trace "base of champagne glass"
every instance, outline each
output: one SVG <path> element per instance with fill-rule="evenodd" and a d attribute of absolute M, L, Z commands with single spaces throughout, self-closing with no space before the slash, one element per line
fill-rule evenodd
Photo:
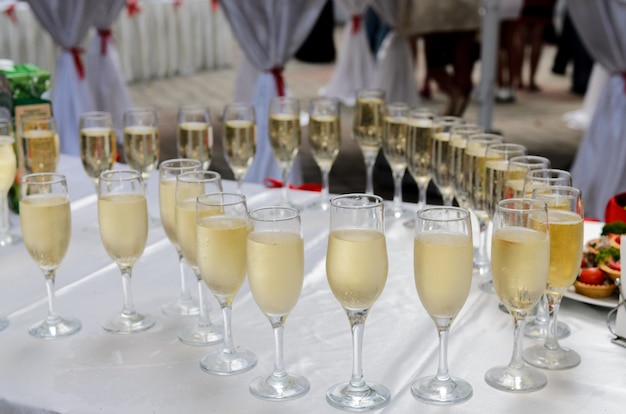
<path fill-rule="evenodd" d="M 326 394 L 327 402 L 332 406 L 339 409 L 347 411 L 366 411 L 377 410 L 383 407 L 389 403 L 391 398 L 389 390 L 385 386 L 375 383 L 367 382 L 363 387 L 355 390 L 349 383 L 341 383 L 334 386 L 329 389 Z"/>
<path fill-rule="evenodd" d="M 123 313 L 109 318 L 103 325 L 104 330 L 112 333 L 121 334 L 130 334 L 145 331 L 155 325 L 155 319 L 150 315 L 144 315 L 134 312 L 136 313 L 128 314 Z"/>
<path fill-rule="evenodd" d="M 470 399 L 473 394 L 473 390 L 470 384 L 466 381 L 462 379 L 453 377 L 446 381 L 439 380 L 434 376 L 418 378 L 411 386 L 411 393 L 416 399 L 425 403 L 439 405 L 446 405 L 462 403 Z"/>
<path fill-rule="evenodd" d="M 487 293 L 494 294 L 496 293 L 493 283 L 493 281 L 492 279 L 488 279 L 490 280 L 484 282 L 479 285 L 480 290 Z"/>
<path fill-rule="evenodd" d="M 20 244 L 22 242 L 22 238 L 18 234 L 9 233 L 1 236 L 0 237 L 0 247 L 12 246 Z"/>
<path fill-rule="evenodd" d="M 552 370 L 557 370 L 573 368 L 579 365 L 581 361 L 579 354 L 574 351 L 567 348 L 558 347 L 557 349 L 550 349 L 543 345 L 536 345 L 525 350 L 523 356 L 524 360 L 529 364 L 535 367 Z"/>
<path fill-rule="evenodd" d="M 225 352 L 221 349 L 212 352 L 203 357 L 200 362 L 200 366 L 202 370 L 208 373 L 216 375 L 232 375 L 242 373 L 248 371 L 256 366 L 257 360 L 255 355 L 249 351 L 245 350 L 240 350 L 230 353 Z"/>
<path fill-rule="evenodd" d="M 205 346 L 217 344 L 223 342 L 223 329 L 224 328 L 212 325 L 204 326 L 197 323 L 187 327 L 180 331 L 178 337 L 180 341 L 187 345 L 196 346 Z"/>
<path fill-rule="evenodd" d="M 508 366 L 495 367 L 488 370 L 485 375 L 485 380 L 487 384 L 498 390 L 510 392 L 532 392 L 537 391 L 543 388 L 547 385 L 547 376 L 537 369 L 525 365 L 519 368 L 515 368 Z"/>
<path fill-rule="evenodd" d="M 542 339 L 547 336 L 548 328 L 548 321 L 541 321 L 537 319 L 532 319 L 527 322 L 525 326 L 524 335 L 527 337 L 535 339 Z M 557 339 L 563 339 L 569 336 L 571 332 L 570 327 L 565 323 L 557 320 Z"/>
<path fill-rule="evenodd" d="M 9 320 L 8 319 L 4 317 L 0 317 L 0 331 L 6 329 L 9 324 Z"/>
<path fill-rule="evenodd" d="M 249 388 L 251 394 L 256 397 L 264 400 L 277 401 L 282 401 L 296 399 L 306 394 L 310 388 L 310 383 L 305 377 L 294 375 L 288 375 L 281 377 L 272 375 L 265 377 L 261 376 L 256 378 L 250 383 Z"/>
<path fill-rule="evenodd" d="M 161 308 L 162 313 L 167 316 L 174 317 L 190 317 L 199 315 L 199 308 L 198 301 L 191 297 L 186 298 L 178 297 L 178 298 L 168 303 L 164 304 Z"/>
<path fill-rule="evenodd" d="M 40 323 L 31 327 L 28 332 L 31 335 L 38 338 L 50 340 L 69 336 L 81 331 L 82 325 L 79 320 L 72 318 L 65 318 L 57 317 L 52 319 L 46 319 Z"/>

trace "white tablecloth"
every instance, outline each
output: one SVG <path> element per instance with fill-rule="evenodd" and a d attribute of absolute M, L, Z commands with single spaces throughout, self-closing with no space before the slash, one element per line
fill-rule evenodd
<path fill-rule="evenodd" d="M 28 326 L 42 319 L 46 312 L 44 279 L 22 245 L 0 249 L 0 313 L 9 316 L 10 326 L 0 333 L 0 413 L 200 413 L 338 413 L 325 402 L 325 391 L 335 383 L 348 380 L 352 368 L 350 331 L 346 316 L 330 291 L 324 273 L 328 223 L 327 213 L 302 213 L 305 247 L 305 281 L 300 300 L 287 322 L 285 333 L 285 354 L 287 370 L 308 377 L 312 390 L 301 399 L 277 404 L 258 400 L 249 393 L 248 384 L 255 376 L 269 374 L 273 363 L 273 340 L 270 325 L 256 306 L 246 283 L 236 298 L 233 311 L 234 343 L 257 354 L 258 366 L 244 374 L 228 377 L 211 376 L 200 369 L 199 360 L 211 348 L 186 346 L 177 340 L 177 332 L 188 320 L 168 318 L 160 313 L 160 306 L 178 293 L 177 255 L 160 228 L 150 230 L 148 246 L 134 270 L 133 289 L 137 310 L 155 315 L 158 324 L 149 331 L 128 336 L 108 334 L 100 326 L 107 316 L 122 309 L 122 292 L 119 271 L 108 258 L 96 233 L 83 232 L 82 228 L 97 219 L 94 192 L 77 159 L 63 157 L 59 169 L 67 173 L 72 201 L 73 233 L 69 251 L 58 272 L 58 309 L 61 314 L 80 317 L 84 328 L 75 336 L 55 341 L 36 340 L 27 333 Z M 435 373 L 437 361 L 436 328 L 420 304 L 414 285 L 412 268 L 413 234 L 399 222 L 387 222 L 389 277 L 384 291 L 372 310 L 366 325 L 363 355 L 365 378 L 385 384 L 392 391 L 392 401 L 381 413 L 426 413 L 459 412 L 467 413 L 592 412 L 618 413 L 626 407 L 626 350 L 611 343 L 604 319 L 608 309 L 565 299 L 561 311 L 562 320 L 570 325 L 573 334 L 561 343 L 581 353 L 582 365 L 570 370 L 546 372 L 549 383 L 542 391 L 518 395 L 497 391 L 486 384 L 483 378 L 486 369 L 509 362 L 512 348 L 512 318 L 497 309 L 498 297 L 480 291 L 477 279 L 450 335 L 449 358 L 450 373 L 470 381 L 475 395 L 465 404 L 447 409 L 417 402 L 410 394 L 410 384 L 416 377 Z M 279 201 L 280 190 L 267 191 L 257 184 L 243 183 L 251 208 Z M 156 172 L 148 186 L 150 213 L 158 216 Z M 316 193 L 294 192 L 290 194 L 299 202 L 315 199 Z M 599 226 L 587 225 L 587 237 L 596 236 Z M 211 301 L 213 320 L 221 320 L 217 305 Z M 232 191 L 236 185 L 228 180 L 224 188 Z"/>

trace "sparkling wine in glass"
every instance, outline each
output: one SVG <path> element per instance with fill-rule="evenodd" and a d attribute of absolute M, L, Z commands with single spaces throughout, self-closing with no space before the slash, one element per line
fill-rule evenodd
<path fill-rule="evenodd" d="M 117 144 L 111 115 L 106 112 L 95 111 L 84 113 L 80 116 L 79 123 L 79 140 L 81 160 L 85 171 L 92 180 L 97 192 L 98 181 L 100 174 L 104 171 L 112 169 L 116 161 L 117 155 Z"/>
<path fill-rule="evenodd" d="M 538 200 L 513 198 L 502 200 L 497 204 L 493 221 L 492 254 L 492 271 L 494 287 L 499 298 L 513 317 L 514 323 L 514 338 L 513 355 L 508 365 L 491 368 L 485 373 L 485 380 L 491 386 L 502 391 L 519 392 L 529 392 L 541 389 L 547 384 L 547 378 L 542 372 L 525 364 L 523 358 L 523 333 L 526 316 L 539 300 L 545 289 L 550 265 L 550 238 L 548 232 L 548 216 L 546 203 Z"/>
<path fill-rule="evenodd" d="M 250 221 L 251 227 L 247 243 L 247 267 L 250 289 L 256 303 L 268 319 L 274 331 L 275 345 L 275 359 L 273 372 L 268 376 L 259 376 L 250 383 L 250 391 L 254 396 L 268 400 L 288 400 L 297 398 L 307 393 L 310 387 L 309 381 L 304 377 L 287 373 L 283 357 L 283 333 L 285 321 L 299 299 L 304 279 L 304 248 L 300 215 L 297 209 L 286 207 L 263 207 L 250 211 Z"/>
<path fill-rule="evenodd" d="M 318 201 L 306 208 L 328 211 L 330 209 L 329 196 L 329 173 L 341 147 L 341 129 L 340 124 L 339 101 L 334 98 L 319 98 L 311 101 L 309 108 L 310 121 L 309 122 L 309 141 L 313 157 L 321 171 L 322 177 L 322 190 Z"/>
<path fill-rule="evenodd" d="M 444 116 L 435 118 L 436 131 L 433 137 L 432 156 L 432 179 L 441 194 L 444 206 L 452 206 L 454 196 L 453 181 L 453 175 L 454 171 L 451 167 L 452 148 L 450 144 L 451 132 L 452 127 L 456 125 L 461 125 L 465 122 L 462 118 L 453 116 Z"/>
<path fill-rule="evenodd" d="M 275 158 L 282 172 L 282 204 L 289 206 L 288 188 L 289 188 L 288 178 L 295 159 L 298 153 L 301 142 L 300 107 L 298 99 L 288 97 L 274 97 L 270 102 L 269 129 L 269 138 L 271 147 Z"/>
<path fill-rule="evenodd" d="M 184 105 L 178 108 L 177 121 L 178 119 L 177 132 L 177 149 L 179 158 L 184 158 L 197 160 L 202 163 L 202 169 L 207 170 L 211 162 L 212 157 L 213 139 L 213 132 L 210 117 L 209 109 L 200 105 Z"/>
<path fill-rule="evenodd" d="M 361 194 L 350 194 L 335 197 L 331 201 L 330 231 L 326 259 L 326 269 L 327 277 L 332 293 L 345 310 L 349 320 L 353 337 L 353 369 L 350 381 L 335 385 L 327 391 L 326 398 L 329 404 L 336 408 L 351 411 L 363 411 L 379 409 L 390 402 L 390 392 L 384 385 L 365 381 L 362 370 L 362 346 L 365 321 L 371 308 L 382 292 L 386 282 L 388 270 L 388 262 L 384 228 L 384 210 L 382 198 L 373 195 Z"/>
<path fill-rule="evenodd" d="M 186 269 L 186 264 L 176 234 L 176 185 L 178 175 L 188 172 L 199 171 L 202 169 L 202 163 L 194 159 L 171 159 L 161 163 L 159 167 L 159 198 L 160 214 L 162 225 L 166 235 L 175 248 L 178 255 L 179 262 L 180 282 L 180 291 L 178 297 L 174 300 L 167 303 L 160 308 L 165 315 L 172 316 L 196 316 L 199 312 L 199 307 L 197 301 L 191 296 L 187 282 Z"/>
<path fill-rule="evenodd" d="M 8 194 L 16 178 L 17 162 L 14 146 L 15 141 L 13 135 L 11 120 L 8 118 L 0 118 L 0 247 L 15 245 L 19 243 L 21 239 L 18 235 L 11 232 L 10 213 L 8 201 Z M 3 324 L 3 319 L 0 318 L 0 331 Z"/>
<path fill-rule="evenodd" d="M 427 189 L 432 177 L 432 164 L 433 144 L 434 136 L 437 131 L 436 128 L 435 117 L 431 112 L 417 111 L 410 111 L 408 121 L 407 150 L 407 166 L 410 173 L 417 185 L 419 194 L 418 205 L 418 209 L 425 208 L 427 199 Z"/>
<path fill-rule="evenodd" d="M 217 375 L 231 375 L 245 372 L 253 368 L 258 361 L 252 352 L 235 347 L 232 336 L 231 321 L 232 305 L 235 297 L 245 280 L 247 263 L 247 241 L 249 230 L 248 213 L 245 196 L 237 193 L 208 193 L 197 198 L 197 237 L 198 263 L 202 277 L 209 289 L 215 296 L 221 306 L 224 319 L 224 340 L 222 348 L 209 353 L 202 358 L 200 365 L 205 372 Z"/>
<path fill-rule="evenodd" d="M 35 337 L 46 339 L 56 339 L 74 334 L 80 330 L 82 325 L 79 320 L 71 318 L 63 318 L 55 312 L 55 303 L 54 284 L 57 270 L 67 251 L 71 236 L 71 213 L 66 180 L 64 175 L 53 173 L 36 173 L 22 177 L 20 184 L 20 219 L 24 244 L 31 257 L 44 273 L 47 287 L 48 301 L 48 315 L 45 320 L 29 329 L 29 333 Z"/>
<path fill-rule="evenodd" d="M 185 344 L 198 346 L 215 344 L 221 342 L 223 338 L 220 327 L 214 325 L 210 318 L 208 302 L 206 302 L 205 289 L 198 262 L 197 232 L 196 217 L 197 212 L 196 205 L 196 199 L 203 194 L 222 191 L 221 177 L 218 172 L 200 170 L 181 173 L 176 176 L 175 199 L 175 229 L 177 242 L 184 258 L 192 270 L 196 278 L 198 293 L 198 303 L 199 311 L 197 321 L 194 325 L 185 327 L 178 335 L 179 339 Z M 218 209 L 201 211 L 204 216 L 212 212 L 216 214 Z"/>
<path fill-rule="evenodd" d="M 373 172 L 376 159 L 379 152 L 382 146 L 386 102 L 385 101 L 385 94 L 383 90 L 374 90 L 362 89 L 357 91 L 356 104 L 353 121 L 353 136 L 357 142 L 363 154 L 366 170 L 366 188 L 365 193 L 370 195 L 374 194 L 373 177 Z"/>
<path fill-rule="evenodd" d="M 452 324 L 467 299 L 472 281 L 473 246 L 472 241 L 471 216 L 468 210 L 460 208 L 446 206 L 422 209 L 417 212 L 414 245 L 414 273 L 416 289 L 422 304 L 435 323 L 439 337 L 439 364 L 436 375 L 418 379 L 411 385 L 411 391 L 414 397 L 423 402 L 434 404 L 451 404 L 460 403 L 469 399 L 473 393 L 471 385 L 465 380 L 451 377 L 448 372 L 447 355 L 448 334 Z"/>
<path fill-rule="evenodd" d="M 544 344 L 531 347 L 524 351 L 524 361 L 536 367 L 554 370 L 571 368 L 580 364 L 581 358 L 575 351 L 560 346 L 558 341 L 557 318 L 563 293 L 574 283 L 579 272 L 582 255 L 583 238 L 584 230 L 583 221 L 584 217 L 581 193 L 579 189 L 568 186 L 551 186 L 547 187 L 538 187 L 533 190 L 532 198 L 546 203 L 548 207 L 549 230 L 550 240 L 550 265 L 545 293 L 550 317 L 547 335 Z"/>
<path fill-rule="evenodd" d="M 101 173 L 98 185 L 98 209 L 99 225 L 101 240 L 108 255 L 118 266 L 121 272 L 122 278 L 124 297 L 122 312 L 111 317 L 104 323 L 103 328 L 109 332 L 121 334 L 129 334 L 144 331 L 152 327 L 156 323 L 152 316 L 138 313 L 134 307 L 131 286 L 132 271 L 136 262 L 143 253 L 147 241 L 148 231 L 148 217 L 144 183 L 140 172 L 133 170 L 114 170 Z"/>
<path fill-rule="evenodd" d="M 528 171 L 538 169 L 546 169 L 551 167 L 551 163 L 549 159 L 541 156 L 531 155 L 521 155 L 513 157 L 509 160 L 508 166 L 506 186 L 504 198 L 520 198 L 524 197 L 523 188 L 525 176 Z"/>
<path fill-rule="evenodd" d="M 547 168 L 545 169 L 534 169 L 527 172 L 524 178 L 523 192 L 525 197 L 531 197 L 534 188 L 548 186 L 557 185 L 572 186 L 572 178 L 571 173 L 565 170 L 552 168 Z"/>
<path fill-rule="evenodd" d="M 383 153 L 389 165 L 392 172 L 394 184 L 394 191 L 393 202 L 387 212 L 388 217 L 400 219 L 410 216 L 411 212 L 403 207 L 402 184 L 403 179 L 407 166 L 407 158 L 406 154 L 407 144 L 408 126 L 407 122 L 409 111 L 409 107 L 404 103 L 393 103 L 387 105 L 383 131 Z"/>
<path fill-rule="evenodd" d="M 467 144 L 468 137 L 475 134 L 483 133 L 484 129 L 479 125 L 475 124 L 456 124 L 451 127 L 450 136 L 450 151 L 448 160 L 449 164 L 448 168 L 452 171 L 451 178 L 454 196 L 461 208 L 470 208 L 468 194 L 464 185 L 464 155 Z"/>
<path fill-rule="evenodd" d="M 27 174 L 43 172 L 55 172 L 59 159 L 59 139 L 55 120 L 51 117 L 26 117 L 22 119 L 21 134 L 21 150 L 24 170 Z"/>
<path fill-rule="evenodd" d="M 224 110 L 224 125 L 223 140 L 224 156 L 232 171 L 237 182 L 237 189 L 240 194 L 242 191 L 242 182 L 249 168 L 253 162 L 256 151 L 256 122 L 254 106 L 241 103 L 234 103 L 226 106 Z"/>

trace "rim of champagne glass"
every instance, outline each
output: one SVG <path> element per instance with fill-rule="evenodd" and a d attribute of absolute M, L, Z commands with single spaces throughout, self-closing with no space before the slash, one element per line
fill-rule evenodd
<path fill-rule="evenodd" d="M 512 198 L 500 200 L 496 205 L 496 211 L 501 211 L 505 213 L 511 213 L 523 211 L 526 212 L 530 212 L 547 211 L 547 204 L 543 201 L 531 198 L 525 197 L 523 198 Z"/>
<path fill-rule="evenodd" d="M 487 145 L 494 143 L 500 143 L 504 142 L 504 136 L 500 134 L 491 133 L 485 132 L 481 132 L 483 133 L 478 133 L 467 136 L 468 141 L 472 141 L 472 143 L 486 144 Z"/>
<path fill-rule="evenodd" d="M 105 120 L 112 121 L 112 117 L 111 113 L 104 111 L 87 111 L 89 112 L 85 112 L 80 115 L 80 120 L 88 119 L 93 120 Z"/>
<path fill-rule="evenodd" d="M 525 154 L 527 151 L 527 147 L 521 144 L 501 142 L 498 142 L 487 145 L 486 150 L 488 152 L 492 151 L 499 154 L 508 155 L 511 153 L 523 152 Z"/>
<path fill-rule="evenodd" d="M 102 172 L 99 177 L 100 182 L 106 181 L 110 182 L 114 181 L 121 182 L 133 181 L 138 179 L 143 181 L 141 173 L 139 171 L 131 169 L 125 169 L 123 170 L 106 170 Z"/>
<path fill-rule="evenodd" d="M 33 173 L 25 175 L 20 178 L 20 185 L 29 184 L 46 184 L 65 183 L 67 182 L 66 177 L 64 174 L 56 172 L 42 172 L 38 173 Z"/>
<path fill-rule="evenodd" d="M 260 207 L 253 209 L 249 212 L 250 219 L 255 221 L 264 222 L 280 222 L 289 221 L 300 217 L 300 212 L 297 208 L 285 206 L 266 206 L 264 207 Z M 268 216 L 263 215 L 261 213 L 279 211 L 288 212 L 289 214 L 277 216 L 276 215 Z"/>
<path fill-rule="evenodd" d="M 549 159 L 545 157 L 536 155 L 519 155 L 514 157 L 509 160 L 509 164 L 522 167 L 531 167 L 536 165 L 540 165 L 546 161 L 550 167 L 551 163 Z"/>
<path fill-rule="evenodd" d="M 445 115 L 441 116 L 437 116 L 436 119 L 438 122 L 446 124 L 450 124 L 451 126 L 460 125 L 464 125 L 465 121 L 462 117 L 448 115 Z"/>
<path fill-rule="evenodd" d="M 187 158 L 176 158 L 162 161 L 159 166 L 159 170 L 165 170 L 169 171 L 176 170 L 182 170 L 195 171 L 202 167 L 202 163 L 198 160 Z"/>
<path fill-rule="evenodd" d="M 540 169 L 529 170 L 525 175 L 525 178 L 538 178 L 557 179 L 569 176 L 571 179 L 571 173 L 567 170 L 552 168 L 544 168 Z M 544 175 L 538 175 L 542 173 Z"/>
<path fill-rule="evenodd" d="M 210 114 L 210 110 L 208 106 L 203 105 L 194 103 L 190 104 L 184 104 L 180 106 L 179 105 L 178 111 L 179 115 L 181 112 L 188 111 L 196 111 L 205 113 L 205 111 L 207 115 Z"/>
<path fill-rule="evenodd" d="M 361 88 L 356 90 L 356 95 L 357 99 L 360 98 L 373 98 L 371 97 L 382 99 L 386 99 L 386 94 L 384 90 L 383 89 L 367 88 Z"/>
<path fill-rule="evenodd" d="M 222 206 L 226 207 L 235 205 L 239 204 L 243 204 L 247 206 L 246 196 L 242 194 L 238 193 L 228 192 L 211 192 L 200 195 L 196 199 L 196 205 L 209 206 Z"/>
<path fill-rule="evenodd" d="M 337 109 L 339 108 L 340 104 L 340 103 L 339 99 L 334 97 L 328 96 L 322 96 L 324 97 L 319 97 L 313 98 L 309 101 L 309 105 L 311 108 L 314 104 L 319 103 L 326 103 L 331 104 L 337 107 Z"/>
<path fill-rule="evenodd" d="M 432 206 L 421 209 L 416 212 L 417 217 L 421 219 L 436 222 L 440 222 L 461 221 L 465 220 L 471 217 L 471 213 L 466 209 L 461 207 L 449 206 Z M 429 216 L 429 214 L 436 212 L 441 212 L 446 211 L 458 212 L 460 214 L 457 216 L 452 218 L 448 218 L 435 216 Z"/>
<path fill-rule="evenodd" d="M 158 124 L 158 115 L 156 109 L 152 107 L 134 107 L 126 110 L 123 114 L 123 123 L 125 127 L 133 126 L 152 126 L 156 127 Z M 148 125 L 144 122 L 138 123 L 140 124 L 127 125 L 128 117 L 132 117 L 140 116 L 143 115 L 147 115 L 153 118 L 154 125 L 148 124 Z"/>
<path fill-rule="evenodd" d="M 555 197 L 560 197 L 576 199 L 580 197 L 582 192 L 579 188 L 573 186 L 561 185 L 543 185 L 532 188 L 532 197 L 539 196 L 549 198 L 551 195 Z"/>
<path fill-rule="evenodd" d="M 402 102 L 394 102 L 386 104 L 386 111 L 388 116 L 395 119 L 400 118 L 408 118 L 410 111 L 410 107 L 406 103 Z"/>
<path fill-rule="evenodd" d="M 29 129 L 45 129 L 56 130 L 56 122 L 54 116 L 29 115 L 31 116 L 26 116 L 22 118 L 21 123 L 22 127 L 22 131 Z M 29 125 L 29 128 L 25 128 L 25 125 L 29 124 L 32 123 L 35 125 Z M 47 128 L 41 128 L 40 125 L 44 124 Z"/>
<path fill-rule="evenodd" d="M 217 181 L 221 181 L 221 174 L 215 171 L 207 170 L 195 170 L 186 172 L 177 175 L 177 181 L 188 183 L 196 183 Z"/>
<path fill-rule="evenodd" d="M 376 195 L 361 193 L 352 193 L 348 194 L 345 194 L 333 197 L 330 201 L 331 206 L 345 209 L 349 209 L 360 210 L 369 209 L 381 207 L 384 205 L 382 197 Z M 359 205 L 351 204 L 342 204 L 342 201 L 347 199 L 368 199 L 370 202 L 366 204 Z"/>
<path fill-rule="evenodd" d="M 465 139 L 472 135 L 480 134 L 484 133 L 484 129 L 481 125 L 477 124 L 467 123 L 462 124 L 456 124 L 451 127 L 451 133 L 453 132 L 460 135 Z"/>

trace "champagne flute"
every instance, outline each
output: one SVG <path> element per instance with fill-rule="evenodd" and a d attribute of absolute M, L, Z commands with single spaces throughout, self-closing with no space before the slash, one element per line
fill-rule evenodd
<path fill-rule="evenodd" d="M 400 219 L 407 216 L 411 213 L 403 207 L 402 182 L 407 166 L 407 159 L 406 155 L 408 126 L 407 119 L 409 112 L 409 108 L 407 104 L 403 103 L 393 103 L 387 105 L 383 131 L 383 153 L 391 169 L 394 183 L 394 190 L 393 203 L 388 211 L 388 217 Z"/>
<path fill-rule="evenodd" d="M 432 156 L 432 178 L 434 183 L 438 188 L 442 196 L 444 206 L 452 206 L 454 194 L 452 179 L 453 171 L 450 167 L 450 159 L 452 156 L 452 149 L 450 144 L 451 130 L 453 126 L 463 124 L 464 120 L 461 117 L 447 116 L 435 118 L 436 131 L 433 137 Z"/>
<path fill-rule="evenodd" d="M 539 390 L 547 384 L 547 378 L 542 372 L 525 364 L 523 358 L 523 335 L 525 320 L 528 313 L 538 301 L 545 290 L 550 263 L 550 238 L 548 234 L 548 217 L 546 203 L 538 200 L 513 198 L 502 200 L 497 204 L 493 222 L 492 253 L 492 270 L 494 287 L 499 298 L 513 317 L 514 323 L 514 339 L 513 354 L 508 366 L 500 366 L 489 369 L 485 375 L 485 381 L 491 386 L 502 391 L 519 392 L 529 392 Z"/>
<path fill-rule="evenodd" d="M 71 318 L 63 318 L 55 312 L 55 301 L 54 284 L 57 270 L 67 251 L 71 235 L 71 213 L 65 176 L 54 173 L 37 173 L 24 176 L 20 182 L 20 219 L 24 244 L 30 255 L 43 272 L 46 280 L 48 303 L 48 314 L 45 320 L 29 329 L 29 333 L 33 336 L 44 339 L 56 339 L 74 334 L 80 330 L 82 325 L 79 320 Z"/>
<path fill-rule="evenodd" d="M 196 223 L 197 235 L 198 264 L 203 279 L 220 304 L 224 320 L 224 340 L 222 349 L 216 350 L 204 356 L 199 364 L 203 371 L 216 375 L 229 375 L 243 373 L 253 368 L 257 362 L 256 356 L 250 351 L 236 348 L 232 339 L 231 320 L 232 304 L 237 293 L 245 281 L 247 260 L 248 214 L 245 196 L 237 193 L 210 193 L 199 196 L 196 203 L 197 213 Z"/>
<path fill-rule="evenodd" d="M 0 247 L 9 246 L 18 244 L 22 240 L 19 236 L 11 232 L 10 213 L 8 201 L 8 194 L 16 178 L 17 163 L 11 122 L 11 119 L 0 119 Z M 0 319 L 0 331 L 2 324 L 2 319 Z"/>
<path fill-rule="evenodd" d="M 212 159 L 213 137 L 213 132 L 210 120 L 210 113 L 208 108 L 200 105 L 184 105 L 178 108 L 177 121 L 178 119 L 177 138 L 177 151 L 180 158 L 194 159 L 200 161 L 204 170 L 208 169 Z"/>
<path fill-rule="evenodd" d="M 300 109 L 299 100 L 289 97 L 274 97 L 270 102 L 269 129 L 269 135 L 270 143 L 275 158 L 282 172 L 282 204 L 289 206 L 290 204 L 288 195 L 289 181 L 288 183 L 289 175 L 295 159 L 298 153 L 301 142 Z"/>
<path fill-rule="evenodd" d="M 144 331 L 152 327 L 156 323 L 152 316 L 139 313 L 134 308 L 131 286 L 132 271 L 136 262 L 143 253 L 147 241 L 148 231 L 148 222 L 147 205 L 143 180 L 140 172 L 133 170 L 116 170 L 102 172 L 98 184 L 98 205 L 99 227 L 102 242 L 107 253 L 116 263 L 121 271 L 124 296 L 124 302 L 122 312 L 109 318 L 104 324 L 103 328 L 110 333 L 129 334 Z"/>
<path fill-rule="evenodd" d="M 453 189 L 453 193 L 460 207 L 465 208 L 470 208 L 468 194 L 464 185 L 464 155 L 467 144 L 468 137 L 475 134 L 483 133 L 484 129 L 479 125 L 475 124 L 458 124 L 451 127 L 450 136 L 450 155 L 448 159 L 449 164 L 448 167 L 452 171 L 451 178 Z"/>
<path fill-rule="evenodd" d="M 373 172 L 375 163 L 378 153 L 382 146 L 383 134 L 383 127 L 385 112 L 385 92 L 382 90 L 375 90 L 361 89 L 356 92 L 356 106 L 353 121 L 353 136 L 356 140 L 363 154 L 366 168 L 366 188 L 365 193 L 370 195 L 374 194 L 373 177 Z"/>
<path fill-rule="evenodd" d="M 264 207 L 250 211 L 251 228 L 247 241 L 247 267 L 250 289 L 256 303 L 271 323 L 274 332 L 275 346 L 275 361 L 272 375 L 258 377 L 251 382 L 250 391 L 254 396 L 268 400 L 287 400 L 299 397 L 307 393 L 310 387 L 309 381 L 305 377 L 288 374 L 285 369 L 283 354 L 283 333 L 285 321 L 297 302 L 302 288 L 304 277 L 304 248 L 300 215 L 297 209 L 286 207 Z"/>
<path fill-rule="evenodd" d="M 308 209 L 313 209 L 326 211 L 330 209 L 329 196 L 329 173 L 341 147 L 341 133 L 339 107 L 339 101 L 334 98 L 319 98 L 311 100 L 309 108 L 310 119 L 309 126 L 309 142 L 311 146 L 311 152 L 322 174 L 322 188 L 319 201 L 309 206 Z"/>
<path fill-rule="evenodd" d="M 452 324 L 467 299 L 472 281 L 472 266 L 473 256 L 471 216 L 468 210 L 454 207 L 434 207 L 417 211 L 414 246 L 414 273 L 416 289 L 424 307 L 435 323 L 439 337 L 439 364 L 436 375 L 418 379 L 411 385 L 411 391 L 414 397 L 424 402 L 434 404 L 451 404 L 460 403 L 469 399 L 473 393 L 471 385 L 464 380 L 450 377 L 448 372 L 447 355 L 448 334 Z"/>
<path fill-rule="evenodd" d="M 347 313 L 353 337 L 353 368 L 350 382 L 337 384 L 328 390 L 326 396 L 328 403 L 336 408 L 351 411 L 362 411 L 379 409 L 390 402 L 390 392 L 384 385 L 365 381 L 362 370 L 362 346 L 365 320 L 372 306 L 381 294 L 386 282 L 388 271 L 388 262 L 384 229 L 384 210 L 382 198 L 373 195 L 361 194 L 348 194 L 332 198 L 331 203 L 330 228 L 326 261 L 326 269 L 328 281 L 333 294 Z"/>
<path fill-rule="evenodd" d="M 26 117 L 22 119 L 21 140 L 21 147 L 24 171 L 28 174 L 43 172 L 55 172 L 56 170 L 59 158 L 59 139 L 54 118 L 50 117 L 35 117 Z"/>
<path fill-rule="evenodd" d="M 410 111 L 408 121 L 407 152 L 407 166 L 410 173 L 417 185 L 419 194 L 418 205 L 418 209 L 425 208 L 427 197 L 427 189 L 432 177 L 432 155 L 433 141 L 436 130 L 435 117 L 432 112 L 416 111 Z"/>
<path fill-rule="evenodd" d="M 254 106 L 241 103 L 233 103 L 225 107 L 223 116 L 224 120 L 223 144 L 225 158 L 231 169 L 237 182 L 237 192 L 242 193 L 242 183 L 248 169 L 252 164 L 256 151 L 256 122 Z"/>
<path fill-rule="evenodd" d="M 582 255 L 583 237 L 584 232 L 583 223 L 584 216 L 581 193 L 579 189 L 568 186 L 552 186 L 548 187 L 538 187 L 533 190 L 532 198 L 545 202 L 548 208 L 550 243 L 550 267 L 545 294 L 547 300 L 550 317 L 548 331 L 544 344 L 531 347 L 524 351 L 524 361 L 536 367 L 554 370 L 571 368 L 580 364 L 580 356 L 573 350 L 561 347 L 558 342 L 557 319 L 563 293 L 574 283 L 579 272 Z"/>
<path fill-rule="evenodd" d="M 513 157 L 509 160 L 505 192 L 504 198 L 519 198 L 524 196 L 523 189 L 524 179 L 527 172 L 536 169 L 546 169 L 552 167 L 549 159 L 541 156 L 531 155 L 521 155 Z"/>
<path fill-rule="evenodd" d="M 559 185 L 572 186 L 572 178 L 571 173 L 565 170 L 550 168 L 545 169 L 539 169 L 529 170 L 526 174 L 524 178 L 523 192 L 525 197 L 531 197 L 534 188 L 546 186 Z"/>
<path fill-rule="evenodd" d="M 176 238 L 183 256 L 193 271 L 197 281 L 199 314 L 196 324 L 184 328 L 178 335 L 179 339 L 185 344 L 202 346 L 218 343 L 223 340 L 220 327 L 215 326 L 210 319 L 208 304 L 205 299 L 205 289 L 198 262 L 196 214 L 196 198 L 202 194 L 222 191 L 221 175 L 217 172 L 200 170 L 182 173 L 177 175 L 175 193 L 175 226 Z"/>
<path fill-rule="evenodd" d="M 180 274 L 180 293 L 176 299 L 162 306 L 161 310 L 165 315 L 172 316 L 193 316 L 198 315 L 199 311 L 198 303 L 190 294 L 186 279 L 184 257 L 177 239 L 176 232 L 176 188 L 177 176 L 186 172 L 198 171 L 202 169 L 202 163 L 194 159 L 173 159 L 162 162 L 159 167 L 159 198 L 160 214 L 162 225 L 167 237 L 174 246 L 178 255 Z"/>
<path fill-rule="evenodd" d="M 92 180 L 97 191 L 99 177 L 102 172 L 113 168 L 117 157 L 117 144 L 111 115 L 107 112 L 94 111 L 81 114 L 79 121 L 79 132 L 81 160 L 85 171 Z"/>
<path fill-rule="evenodd" d="M 147 195 L 147 186 L 151 173 L 158 165 L 160 150 L 160 141 L 157 123 L 157 115 L 155 110 L 150 108 L 133 108 L 124 112 L 123 117 L 123 144 L 125 160 L 131 168 L 141 173 L 143 183 L 145 192 Z M 158 227 L 161 221 L 148 215 L 150 227 Z"/>

